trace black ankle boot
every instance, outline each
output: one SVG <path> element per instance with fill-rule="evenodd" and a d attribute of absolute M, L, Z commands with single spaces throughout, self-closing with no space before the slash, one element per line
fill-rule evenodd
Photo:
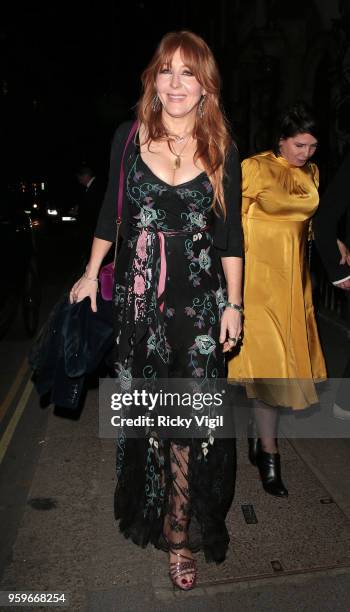
<path fill-rule="evenodd" d="M 256 464 L 259 470 L 260 475 L 263 487 L 266 492 L 272 495 L 282 497 L 288 497 L 288 491 L 284 485 L 281 476 L 280 457 L 279 453 L 268 453 L 262 450 L 260 438 L 258 441 L 257 448 Z"/>
<path fill-rule="evenodd" d="M 257 466 L 256 462 L 258 451 L 258 438 L 256 425 L 254 419 L 250 419 L 248 423 L 247 431 L 248 439 L 248 457 L 250 462 L 253 466 Z"/>

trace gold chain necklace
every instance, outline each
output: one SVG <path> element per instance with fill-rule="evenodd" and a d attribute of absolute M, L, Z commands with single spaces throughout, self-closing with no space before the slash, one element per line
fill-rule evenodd
<path fill-rule="evenodd" d="M 173 137 L 175 141 L 179 143 L 182 142 L 189 137 L 192 133 L 192 131 L 181 135 L 170 133 L 168 133 L 168 137 L 169 135 L 172 139 Z"/>
<path fill-rule="evenodd" d="M 174 173 L 177 169 L 179 169 L 181 165 L 181 156 L 183 153 L 190 139 L 190 135 L 188 135 L 187 139 L 183 147 L 179 153 L 176 153 L 170 146 L 170 149 L 172 153 L 175 157 L 173 164 Z"/>

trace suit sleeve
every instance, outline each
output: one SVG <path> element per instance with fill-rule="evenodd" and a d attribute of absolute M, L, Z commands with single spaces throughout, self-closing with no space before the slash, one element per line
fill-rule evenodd
<path fill-rule="evenodd" d="M 224 195 L 226 207 L 226 220 L 221 219 L 217 219 L 215 228 L 214 243 L 221 257 L 243 257 L 243 237 L 241 221 L 241 180 L 239 156 L 236 147 L 233 145 L 226 160 L 224 182 Z"/>
<path fill-rule="evenodd" d="M 350 275 L 350 267 L 346 265 L 339 265 L 340 255 L 336 240 L 337 240 L 338 224 L 341 218 L 350 208 L 349 180 L 350 168 L 350 155 L 348 155 L 341 166 L 338 172 L 325 191 L 321 198 L 318 210 L 314 218 L 313 225 L 316 245 L 329 277 L 332 282 L 345 278 Z"/>
<path fill-rule="evenodd" d="M 114 135 L 111 147 L 109 174 L 107 188 L 103 200 L 94 235 L 98 238 L 112 242 L 114 242 L 116 237 L 116 227 L 117 205 L 119 182 L 120 167 L 123 151 L 124 144 L 131 126 L 132 122 L 125 122 L 117 129 Z M 123 209 L 123 219 L 125 215 Z"/>

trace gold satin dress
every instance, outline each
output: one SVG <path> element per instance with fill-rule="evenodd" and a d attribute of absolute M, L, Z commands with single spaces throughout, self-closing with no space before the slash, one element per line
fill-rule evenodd
<path fill-rule="evenodd" d="M 326 369 L 317 329 L 312 300 L 311 280 L 306 256 L 309 222 L 319 203 L 318 188 L 319 177 L 317 165 L 309 163 L 300 168 L 290 165 L 286 159 L 269 151 L 245 159 L 242 164 L 242 214 L 245 249 L 244 312 L 243 340 L 239 353 L 229 361 L 228 378 L 245 382 L 248 396 L 259 399 L 271 405 L 301 409 L 318 402 L 314 381 L 326 379 Z"/>

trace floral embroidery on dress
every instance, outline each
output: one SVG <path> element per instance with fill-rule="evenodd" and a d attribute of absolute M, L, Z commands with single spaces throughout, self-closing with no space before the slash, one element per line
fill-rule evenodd
<path fill-rule="evenodd" d="M 158 206 L 154 208 L 155 202 L 154 197 L 161 197 L 167 193 L 167 187 L 163 184 L 155 183 L 148 180 L 143 180 L 145 174 L 141 171 L 136 169 L 139 160 L 139 156 L 137 156 L 127 176 L 127 194 L 129 198 L 137 207 L 138 213 L 134 215 L 138 227 L 143 228 L 153 227 L 159 230 L 167 230 L 168 227 L 165 221 L 166 217 L 165 211 Z"/>
<path fill-rule="evenodd" d="M 226 299 L 226 288 L 225 291 L 222 287 L 218 287 L 220 288 L 215 291 L 217 292 L 213 292 L 215 296 L 216 303 L 219 309 L 220 313 L 225 308 L 227 300 Z"/>
<path fill-rule="evenodd" d="M 114 304 L 116 308 L 117 314 L 117 319 L 120 324 L 122 321 L 123 312 L 125 301 L 125 286 L 122 285 L 118 283 L 116 283 L 114 293 Z"/>
<path fill-rule="evenodd" d="M 214 214 L 212 210 L 213 189 L 205 173 L 179 186 L 171 186 L 158 179 L 137 153 L 126 176 L 127 218 L 122 266 L 116 266 L 116 290 L 114 303 L 117 307 L 116 330 L 118 338 L 116 370 L 126 389 L 138 378 L 146 388 L 161 378 L 186 378 L 191 380 L 191 393 L 202 392 L 225 376 L 225 359 L 218 342 L 221 313 L 225 303 L 220 255 L 213 245 Z M 146 544 L 149 540 L 156 544 L 163 529 L 164 516 L 171 517 L 180 491 L 184 498 L 179 505 L 184 516 L 196 511 L 195 505 L 201 509 L 198 515 L 202 536 L 206 542 L 215 542 L 215 559 L 226 551 L 224 516 L 226 503 L 231 496 L 234 448 L 229 440 L 216 438 L 213 430 L 204 425 L 199 438 L 172 440 L 153 430 L 155 423 L 142 439 L 125 439 L 122 434 L 118 440 L 116 513 L 121 519 L 121 529 L 126 535 Z M 212 500 L 223 499 L 223 503 L 214 521 L 207 503 L 208 494 Z M 186 460 L 191 478 L 183 482 L 179 475 Z M 196 482 L 195 504 L 188 504 L 186 498 L 191 496 L 191 482 Z M 181 528 L 180 521 L 169 519 L 171 529 L 178 532 Z M 211 482 L 215 483 L 215 498 L 207 488 Z"/>
<path fill-rule="evenodd" d="M 116 463 L 116 470 L 117 480 L 120 477 L 124 461 L 125 449 L 126 437 L 125 433 L 122 428 L 117 438 L 117 442 Z"/>
<path fill-rule="evenodd" d="M 210 335 L 200 335 L 195 338 L 195 345 L 198 347 L 200 354 L 207 355 L 208 355 L 214 351 L 216 347 L 216 343 Z"/>
<path fill-rule="evenodd" d="M 123 366 L 123 365 L 119 363 L 118 366 L 117 371 L 117 375 L 118 379 L 120 382 L 120 386 L 123 391 L 127 391 L 131 389 L 132 382 L 133 378 L 132 376 L 131 369 Z"/>
<path fill-rule="evenodd" d="M 165 337 L 165 342 L 164 340 L 160 326 L 154 331 L 150 325 L 149 330 L 149 334 L 146 345 L 147 345 L 147 358 L 153 352 L 157 352 L 157 353 L 164 363 L 168 363 L 171 351 L 171 348 Z"/>
<path fill-rule="evenodd" d="M 194 298 L 191 306 L 185 307 L 185 314 L 191 318 L 195 317 L 197 319 L 194 323 L 194 327 L 201 329 L 205 326 L 205 320 L 209 318 L 209 321 L 211 326 L 217 323 L 217 318 L 214 313 L 213 308 L 213 303 L 210 294 L 206 293 L 203 299 L 198 298 Z"/>
<path fill-rule="evenodd" d="M 203 212 L 207 211 L 211 208 L 212 200 L 212 187 L 209 181 L 204 181 L 200 183 L 205 189 L 205 193 L 199 189 L 180 188 L 176 189 L 176 193 L 182 200 L 186 200 L 186 204 L 190 210 L 199 210 Z"/>
<path fill-rule="evenodd" d="M 209 363 L 212 355 L 215 359 L 216 341 L 212 337 L 212 328 L 210 328 L 207 334 L 200 335 L 196 336 L 194 344 L 188 349 L 188 353 L 190 358 L 190 364 L 192 368 L 192 375 L 195 377 L 199 377 L 205 380 L 208 378 L 209 372 Z M 199 367 L 198 358 L 198 354 L 202 355 L 207 357 L 205 368 Z"/>
<path fill-rule="evenodd" d="M 155 437 L 151 436 L 149 439 L 149 445 L 147 451 L 147 455 L 145 469 L 146 478 L 145 493 L 146 503 L 144 509 L 144 516 L 145 516 L 154 509 L 158 518 L 161 514 L 164 500 L 165 488 L 161 480 L 161 472 L 164 466 L 164 458 L 162 454 L 162 442 Z"/>
<path fill-rule="evenodd" d="M 197 256 L 195 252 L 193 243 L 203 238 L 201 234 L 194 235 L 192 238 L 185 241 L 185 252 L 186 256 L 189 261 L 189 281 L 196 287 L 200 286 L 202 273 L 203 271 L 210 276 L 211 274 L 211 270 L 212 260 L 210 255 L 212 238 L 207 232 L 206 237 L 210 242 L 209 247 L 201 249 Z"/>

